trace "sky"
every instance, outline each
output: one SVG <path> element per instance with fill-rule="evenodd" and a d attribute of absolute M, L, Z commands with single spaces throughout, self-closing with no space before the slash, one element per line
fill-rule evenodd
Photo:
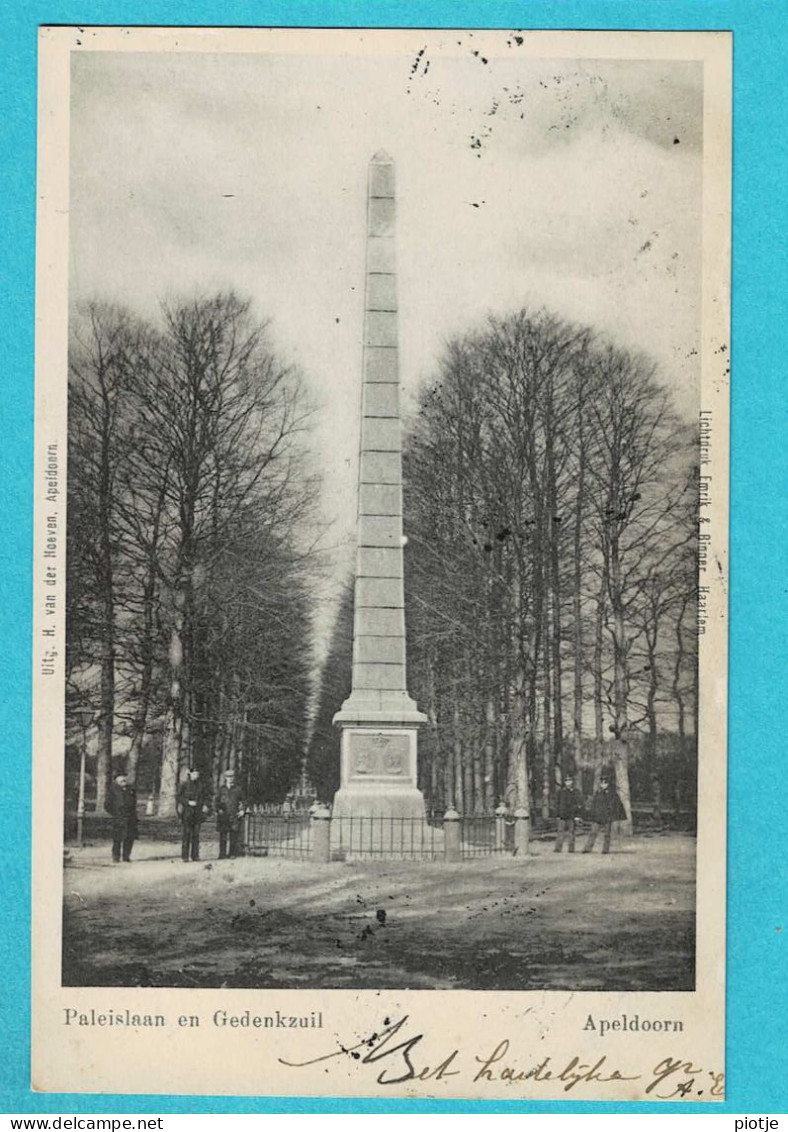
<path fill-rule="evenodd" d="M 323 502 L 336 577 L 350 567 L 354 542 L 363 294 L 366 171 L 372 153 L 384 148 L 396 161 L 399 328 L 404 412 L 412 411 L 420 387 L 434 375 L 446 339 L 482 324 L 487 314 L 545 307 L 653 356 L 684 417 L 698 412 L 701 251 L 702 66 L 692 61 L 535 58 L 519 35 L 416 31 L 387 39 L 337 32 L 330 51 L 299 53 L 305 32 L 277 53 L 83 51 L 72 55 L 70 154 L 70 297 L 72 304 L 92 298 L 120 301 L 142 314 L 154 314 L 160 299 L 230 288 L 251 299 L 278 352 L 300 369 L 316 406 L 312 451 L 324 478 Z"/>

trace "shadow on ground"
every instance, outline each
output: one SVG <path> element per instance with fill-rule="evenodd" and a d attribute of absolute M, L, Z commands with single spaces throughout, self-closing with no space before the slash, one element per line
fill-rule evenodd
<path fill-rule="evenodd" d="M 111 868 L 96 854 L 77 854 L 65 871 L 63 985 L 270 988 L 376 988 L 530 990 L 685 990 L 694 988 L 695 841 L 691 837 L 673 834 L 622 841 L 610 855 L 553 854 L 549 843 L 539 844 L 528 858 L 474 860 L 454 866 L 436 862 L 365 862 L 323 865 L 270 858 L 184 864 L 169 857 L 171 847 L 146 845 L 147 859 Z"/>

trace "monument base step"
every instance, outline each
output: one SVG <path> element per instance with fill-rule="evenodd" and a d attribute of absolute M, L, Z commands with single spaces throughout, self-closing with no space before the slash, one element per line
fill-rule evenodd
<path fill-rule="evenodd" d="M 401 789 L 375 790 L 343 787 L 335 794 L 331 820 L 350 818 L 393 818 L 426 820 L 426 809 L 422 792 L 415 787 Z"/>

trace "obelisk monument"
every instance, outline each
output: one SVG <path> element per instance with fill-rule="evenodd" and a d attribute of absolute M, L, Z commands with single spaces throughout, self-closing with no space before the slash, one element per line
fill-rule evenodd
<path fill-rule="evenodd" d="M 427 719 L 407 693 L 403 573 L 402 476 L 395 240 L 395 172 L 392 158 L 380 151 L 371 160 L 368 172 L 366 270 L 358 501 L 357 558 L 355 583 L 352 691 L 333 720 L 341 729 L 341 786 L 334 799 L 333 817 L 364 816 L 425 817 L 424 799 L 417 786 L 417 732 Z"/>

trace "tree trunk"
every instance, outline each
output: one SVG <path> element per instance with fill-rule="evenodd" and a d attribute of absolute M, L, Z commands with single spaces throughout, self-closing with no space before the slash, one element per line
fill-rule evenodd
<path fill-rule="evenodd" d="M 615 739 L 613 743 L 613 756 L 617 790 L 627 816 L 626 820 L 620 822 L 620 832 L 626 836 L 631 836 L 633 831 L 629 773 L 629 747 L 626 741 Z"/>
<path fill-rule="evenodd" d="M 659 611 L 655 608 L 652 631 L 646 630 L 647 653 L 649 661 L 649 679 L 646 708 L 647 721 L 649 729 L 647 743 L 647 769 L 650 792 L 650 799 L 654 808 L 654 816 L 657 821 L 661 821 L 661 795 L 658 757 L 656 700 L 658 689 L 657 651 L 659 624 L 658 619 Z"/>
<path fill-rule="evenodd" d="M 605 739 L 604 726 L 603 681 L 604 644 L 604 627 L 606 619 L 606 607 L 607 575 L 606 566 L 603 566 L 600 588 L 597 599 L 595 622 L 594 655 L 594 663 L 593 667 L 594 685 L 595 756 L 593 789 L 595 792 L 599 788 L 604 755 L 604 745 Z"/>
<path fill-rule="evenodd" d="M 580 770 L 582 764 L 583 706 L 583 648 L 582 615 L 582 548 L 584 487 L 585 471 L 585 444 L 583 424 L 584 399 L 581 392 L 578 402 L 577 424 L 578 432 L 578 464 L 573 553 L 573 645 L 574 649 L 573 680 L 573 744 L 576 773 Z"/>
<path fill-rule="evenodd" d="M 621 568 L 617 533 L 614 529 L 610 545 L 610 578 L 613 621 L 614 671 L 614 733 L 616 741 L 614 751 L 617 787 L 628 818 L 621 825 L 621 832 L 626 835 L 632 835 L 632 821 L 629 776 L 629 756 L 627 739 L 628 723 L 628 713 L 626 675 L 626 643 L 622 596 Z"/>
<path fill-rule="evenodd" d="M 683 743 L 686 734 L 685 703 L 681 685 L 681 678 L 685 655 L 682 625 L 687 606 L 687 600 L 685 597 L 681 603 L 675 624 L 676 646 L 676 654 L 673 673 L 672 692 L 676 701 L 678 714 L 677 725 L 682 751 Z"/>
<path fill-rule="evenodd" d="M 112 638 L 108 633 L 102 652 L 100 687 L 100 711 L 97 732 L 96 810 L 100 812 L 105 808 L 108 785 L 112 770 L 112 760 L 114 721 L 114 668 L 115 662 Z"/>
<path fill-rule="evenodd" d="M 546 533 L 548 545 L 548 559 L 545 572 L 548 577 L 552 603 L 549 633 L 545 639 L 550 641 L 552 674 L 553 757 L 560 765 L 563 776 L 566 766 L 566 755 L 563 748 L 562 664 L 561 653 L 561 593 L 559 560 L 560 556 L 560 535 L 562 516 L 558 515 L 557 487 L 555 464 L 555 436 L 552 419 L 553 408 L 551 393 L 546 434 L 546 466 L 548 485 Z"/>
<path fill-rule="evenodd" d="M 551 710 L 552 705 L 551 682 L 551 652 L 548 644 L 550 640 L 549 629 L 549 604 L 546 599 L 543 604 L 545 625 L 543 634 L 544 644 L 543 704 L 542 767 L 541 813 L 542 819 L 548 819 L 550 815 L 553 765 L 552 750 L 552 733 Z"/>
<path fill-rule="evenodd" d="M 183 635 L 185 592 L 179 588 L 174 597 L 174 615 L 169 648 L 170 690 L 170 702 L 162 754 L 162 764 L 158 811 L 161 816 L 171 816 L 175 813 L 179 776 L 182 760 L 184 732 L 183 721 L 183 666 L 184 656 Z"/>
<path fill-rule="evenodd" d="M 457 699 L 457 690 L 455 687 L 452 691 L 453 703 L 453 730 L 454 806 L 462 816 L 465 812 L 465 801 L 463 775 L 463 748 L 460 725 L 460 714 Z"/>
<path fill-rule="evenodd" d="M 494 768 L 496 764 L 496 742 L 497 722 L 493 694 L 489 691 L 485 703 L 485 734 L 483 788 L 483 809 L 485 813 L 491 813 L 500 799 L 495 797 L 494 782 Z"/>
<path fill-rule="evenodd" d="M 530 802 L 528 756 L 528 728 L 526 718 L 526 706 L 521 686 L 518 686 L 512 699 L 512 762 L 514 770 L 513 778 L 515 790 L 514 807 L 524 810 L 530 814 Z"/>
<path fill-rule="evenodd" d="M 149 560 L 143 595 L 143 633 L 141 645 L 142 663 L 137 711 L 135 715 L 132 740 L 128 758 L 127 775 L 131 783 L 136 783 L 137 771 L 145 740 L 153 679 L 154 645 L 155 626 L 154 621 L 154 602 L 156 587 L 156 562 L 153 551 Z"/>
<path fill-rule="evenodd" d="M 113 502 L 112 479 L 114 469 L 112 455 L 112 423 L 114 415 L 102 369 L 101 374 L 102 414 L 99 491 L 100 554 L 101 562 L 100 569 L 103 637 L 101 655 L 100 698 L 100 712 L 98 724 L 97 768 L 96 781 L 96 806 L 99 811 L 104 811 L 108 782 L 113 770 L 112 757 L 115 720 L 115 612 L 113 534 Z"/>
<path fill-rule="evenodd" d="M 442 805 L 445 811 L 446 799 L 440 797 L 438 720 L 437 715 L 435 665 L 435 658 L 433 646 L 428 647 L 426 659 L 426 684 L 427 692 L 424 710 L 428 720 L 427 732 L 429 741 L 430 767 L 429 809 L 434 810 Z"/>

